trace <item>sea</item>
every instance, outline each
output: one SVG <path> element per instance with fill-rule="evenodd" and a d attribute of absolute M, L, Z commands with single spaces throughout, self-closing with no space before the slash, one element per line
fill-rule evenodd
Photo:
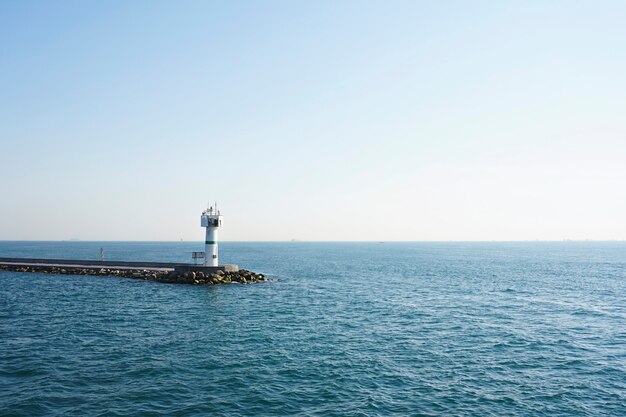
<path fill-rule="evenodd" d="M 626 416 L 626 242 L 413 243 L 225 242 L 220 244 L 220 261 L 268 275 L 268 282 L 244 285 L 189 286 L 110 277 L 59 275 L 0 271 L 0 416 L 578 416 Z M 203 250 L 202 242 L 4 242 L 0 242 L 0 256 L 99 259 L 101 247 L 107 260 L 191 261 L 191 252 Z"/>

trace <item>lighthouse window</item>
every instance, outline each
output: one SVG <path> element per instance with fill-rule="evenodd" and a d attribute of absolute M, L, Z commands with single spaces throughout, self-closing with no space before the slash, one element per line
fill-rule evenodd
<path fill-rule="evenodd" d="M 217 259 L 217 255 L 212 255 L 213 259 Z"/>

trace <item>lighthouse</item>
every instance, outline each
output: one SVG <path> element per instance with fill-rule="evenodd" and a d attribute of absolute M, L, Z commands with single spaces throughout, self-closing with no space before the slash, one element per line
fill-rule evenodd
<path fill-rule="evenodd" d="M 222 217 L 217 208 L 209 207 L 208 209 L 204 210 L 201 216 L 201 226 L 206 228 L 205 249 L 205 266 L 218 266 L 218 230 L 222 225 Z"/>

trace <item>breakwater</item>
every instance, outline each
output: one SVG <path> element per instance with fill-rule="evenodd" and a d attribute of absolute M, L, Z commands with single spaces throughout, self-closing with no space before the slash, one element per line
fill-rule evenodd
<path fill-rule="evenodd" d="M 152 262 L 106 261 L 78 260 L 40 259 L 32 258 L 0 258 L 0 270 L 54 274 L 110 276 L 170 283 L 196 285 L 209 285 L 233 283 L 251 283 L 265 280 L 265 275 L 239 268 L 235 265 L 226 265 L 215 267 L 206 267 L 201 265 Z"/>

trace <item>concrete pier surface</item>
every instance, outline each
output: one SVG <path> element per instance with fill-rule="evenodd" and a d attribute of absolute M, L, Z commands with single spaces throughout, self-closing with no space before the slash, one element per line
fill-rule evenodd
<path fill-rule="evenodd" d="M 206 285 L 235 282 L 242 283 L 250 283 L 264 280 L 264 276 L 244 269 L 240 270 L 237 265 L 230 264 L 217 266 L 209 266 L 179 263 L 153 262 L 84 260 L 33 258 L 12 258 L 0 257 L 0 270 L 6 270 L 18 272 L 33 272 L 57 274 L 98 275 L 123 277 L 157 281 L 161 282 Z"/>

